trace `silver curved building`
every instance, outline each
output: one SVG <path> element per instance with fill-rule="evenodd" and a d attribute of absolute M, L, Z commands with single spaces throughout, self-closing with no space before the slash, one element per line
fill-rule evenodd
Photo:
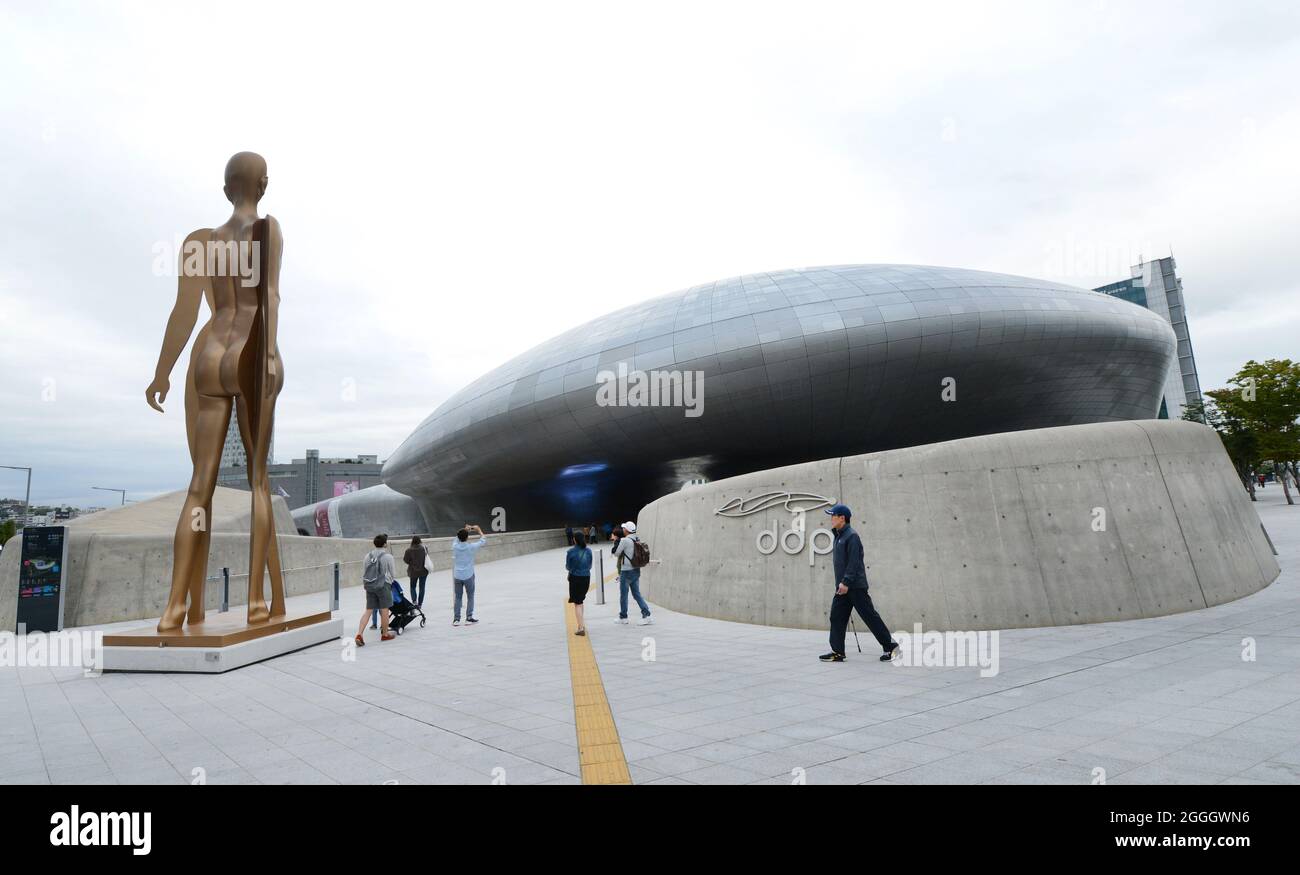
<path fill-rule="evenodd" d="M 545 342 L 476 380 L 436 409 L 389 458 L 382 472 L 388 486 L 417 500 L 432 532 L 490 519 L 494 508 L 504 508 L 509 529 L 623 520 L 693 476 L 711 479 L 794 463 L 1014 430 L 1155 417 L 1176 346 L 1169 324 L 1143 308 L 1092 291 L 1023 277 L 962 269 L 901 265 L 846 265 L 790 270 L 736 277 L 671 293 L 601 317 Z M 624 371 L 630 384 L 646 375 L 666 382 L 695 380 L 696 403 L 640 405 L 646 398 L 610 392 L 609 378 Z"/>

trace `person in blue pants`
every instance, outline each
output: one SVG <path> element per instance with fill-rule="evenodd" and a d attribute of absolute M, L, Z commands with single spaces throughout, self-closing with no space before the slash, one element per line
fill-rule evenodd
<path fill-rule="evenodd" d="M 652 625 L 651 612 L 639 589 L 640 569 L 633 566 L 632 560 L 637 540 L 635 523 L 630 521 L 625 523 L 614 532 L 618 539 L 613 551 L 619 572 L 620 598 L 620 612 L 616 622 L 620 624 L 628 624 L 628 596 L 630 591 L 638 606 L 642 616 L 637 625 Z"/>

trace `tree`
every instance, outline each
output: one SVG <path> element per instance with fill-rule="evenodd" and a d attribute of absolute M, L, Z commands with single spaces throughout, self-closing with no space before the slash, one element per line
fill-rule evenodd
<path fill-rule="evenodd" d="M 1204 413 L 1206 422 L 1220 434 L 1227 452 L 1255 498 L 1251 473 L 1268 460 L 1272 461 L 1288 503 L 1294 505 L 1290 487 L 1297 473 L 1296 461 L 1300 458 L 1300 376 L 1300 364 L 1287 359 L 1271 359 L 1261 363 L 1250 360 L 1228 381 L 1230 386 L 1206 392 L 1211 402 L 1190 406 L 1184 414 L 1185 419 L 1196 413 Z"/>
<path fill-rule="evenodd" d="M 1242 421 L 1226 412 L 1218 406 L 1216 392 L 1226 392 L 1230 390 L 1213 390 L 1204 394 L 1211 400 L 1194 402 L 1185 409 L 1183 417 L 1192 421 L 1203 422 L 1218 433 L 1229 458 L 1248 492 L 1252 501 L 1256 500 L 1255 480 L 1253 475 L 1258 459 L 1258 442 L 1256 436 L 1244 428 Z M 1191 414 L 1203 416 L 1203 420 Z"/>
<path fill-rule="evenodd" d="M 12 519 L 0 522 L 0 546 L 3 546 L 7 541 L 15 536 L 17 532 L 16 522 Z"/>

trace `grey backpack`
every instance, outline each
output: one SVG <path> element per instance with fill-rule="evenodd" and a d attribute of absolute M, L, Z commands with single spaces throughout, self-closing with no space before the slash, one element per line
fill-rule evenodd
<path fill-rule="evenodd" d="M 367 554 L 363 568 L 363 585 L 369 589 L 378 589 L 384 585 L 384 578 L 381 561 L 382 551 L 375 550 Z"/>

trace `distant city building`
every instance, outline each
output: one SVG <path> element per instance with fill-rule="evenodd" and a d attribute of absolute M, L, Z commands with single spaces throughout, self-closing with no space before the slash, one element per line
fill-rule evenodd
<path fill-rule="evenodd" d="M 340 496 L 382 483 L 381 473 L 382 467 L 377 455 L 360 454 L 352 457 L 321 458 L 318 450 L 308 449 L 305 458 L 294 459 L 288 464 L 269 464 L 268 471 L 271 493 L 283 497 L 291 510 L 324 499 Z M 247 470 L 243 465 L 222 466 L 218 476 L 218 485 L 247 490 Z"/>
<path fill-rule="evenodd" d="M 11 519 L 21 521 L 25 514 L 24 502 L 20 499 L 0 498 L 0 522 Z"/>
<path fill-rule="evenodd" d="M 30 509 L 25 509 L 22 501 L 18 499 L 0 498 L 0 522 L 12 520 L 21 528 L 25 525 L 41 526 L 52 525 L 61 525 L 79 517 L 104 509 L 99 507 L 79 508 L 71 506 L 49 506 L 33 505 Z"/>
<path fill-rule="evenodd" d="M 1176 274 L 1176 261 L 1170 256 L 1136 265 L 1131 268 L 1132 276 L 1128 279 L 1096 288 L 1095 291 L 1133 303 L 1152 311 L 1170 323 L 1177 340 L 1177 359 L 1167 376 L 1158 418 L 1181 419 L 1186 405 L 1203 400 L 1185 313 L 1182 282 Z"/>
<path fill-rule="evenodd" d="M 247 457 L 240 433 L 236 410 L 232 409 L 222 453 L 221 468 L 247 468 Z M 268 465 L 274 464 L 274 433 L 272 432 L 267 458 Z"/>

